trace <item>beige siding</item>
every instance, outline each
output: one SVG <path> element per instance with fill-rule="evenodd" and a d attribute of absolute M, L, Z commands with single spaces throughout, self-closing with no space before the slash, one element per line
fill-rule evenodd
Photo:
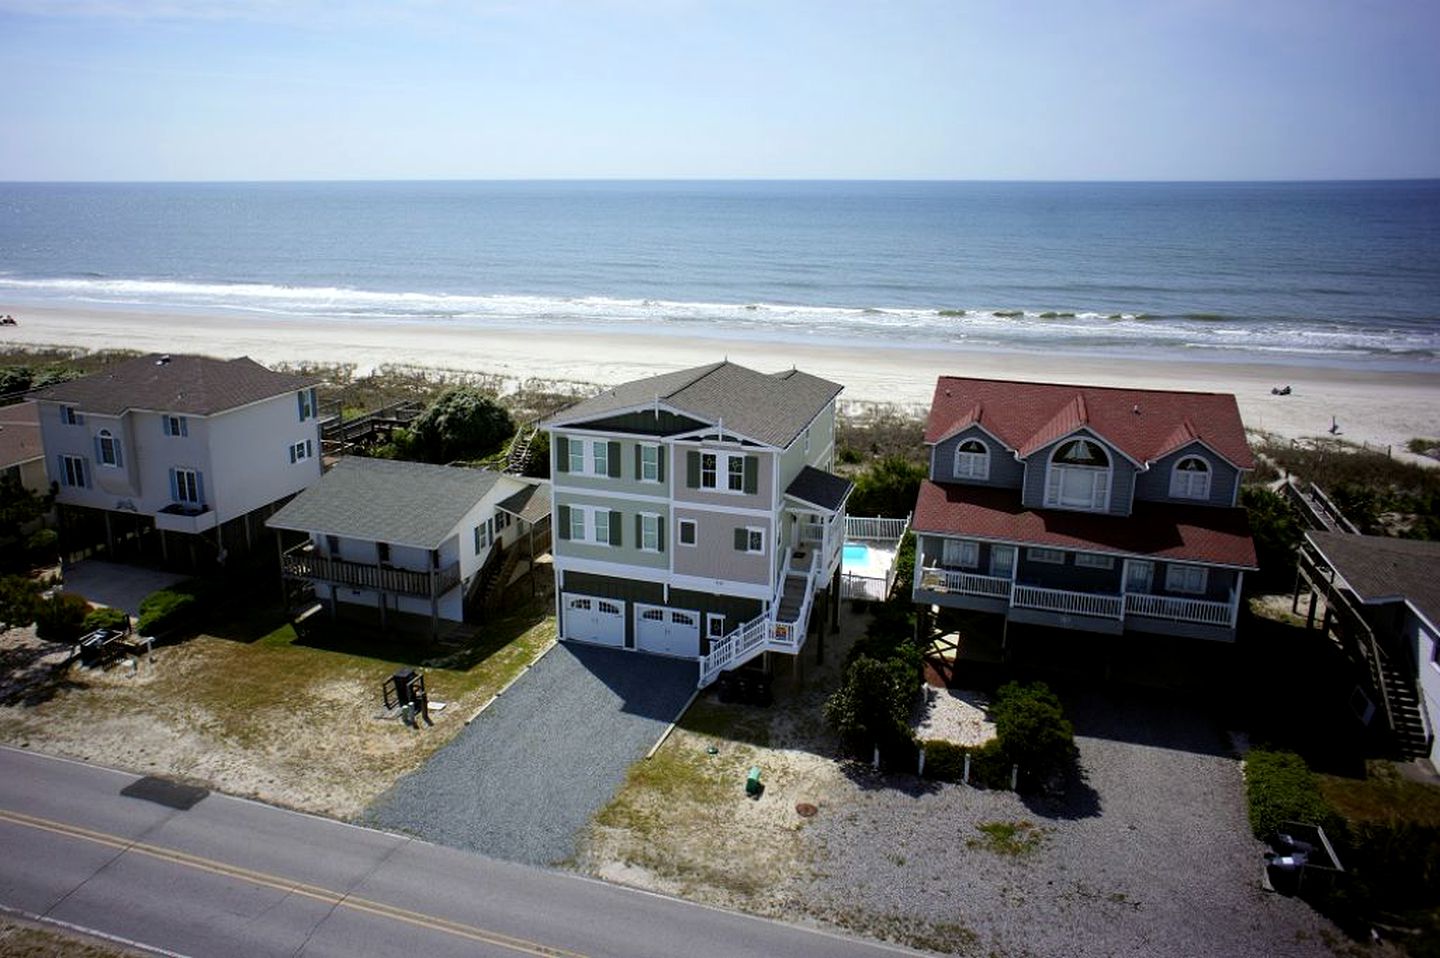
<path fill-rule="evenodd" d="M 673 489 L 676 502 L 696 502 L 736 509 L 757 509 L 769 512 L 773 509 L 775 500 L 773 453 L 764 450 L 742 449 L 706 444 L 699 445 L 677 444 L 672 447 L 670 475 L 675 477 Z M 722 485 L 726 482 L 724 454 L 740 454 L 757 457 L 757 492 L 751 495 L 719 489 L 690 488 L 687 483 L 687 455 L 689 451 L 714 452 L 721 455 L 718 482 Z"/>
<path fill-rule="evenodd" d="M 770 564 L 774 551 L 772 521 L 763 517 L 745 517 L 705 510 L 688 509 L 677 503 L 673 528 L 675 545 L 673 570 L 676 574 L 702 578 L 763 584 L 770 583 Z M 757 527 L 765 530 L 765 552 L 757 554 L 742 552 L 734 548 L 735 529 L 744 527 Z M 679 544 L 679 522 L 683 519 L 696 521 L 698 539 L 693 547 Z"/>

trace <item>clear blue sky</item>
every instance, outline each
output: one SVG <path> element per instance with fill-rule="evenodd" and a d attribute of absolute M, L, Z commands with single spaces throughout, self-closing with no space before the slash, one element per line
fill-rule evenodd
<path fill-rule="evenodd" d="M 0 180 L 570 178 L 1300 179 L 1440 176 L 1440 0 L 1004 0 L 1000 2 L 840 0 L 472 0 L 330 3 L 314 0 L 0 0 L 0 132 Z"/>

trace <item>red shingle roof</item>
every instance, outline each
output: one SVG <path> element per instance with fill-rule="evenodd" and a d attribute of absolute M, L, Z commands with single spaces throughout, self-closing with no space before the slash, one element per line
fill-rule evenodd
<path fill-rule="evenodd" d="M 938 380 L 924 440 L 931 444 L 977 423 L 1023 457 L 1080 427 L 1088 428 L 1139 463 L 1152 462 L 1198 438 L 1239 468 L 1254 468 L 1235 397 L 1228 394 L 1049 384 L 943 376 Z"/>
<path fill-rule="evenodd" d="M 1136 501 L 1131 517 L 1057 510 L 1034 510 L 1021 505 L 1020 490 L 928 482 L 922 484 L 913 521 L 914 531 L 1061 548 L 1256 568 L 1256 556 L 1245 511 L 1238 508 L 1221 508 Z"/>

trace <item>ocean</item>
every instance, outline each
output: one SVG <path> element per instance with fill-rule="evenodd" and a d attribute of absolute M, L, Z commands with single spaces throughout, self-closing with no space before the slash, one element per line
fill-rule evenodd
<path fill-rule="evenodd" d="M 195 184 L 0 184 L 0 305 L 22 318 L 26 306 L 153 310 L 182 317 L 193 312 L 320 319 L 341 324 L 438 323 L 480 327 L 617 329 L 852 344 L 1052 350 L 1234 361 L 1285 361 L 1435 370 L 1440 354 L 1440 181 L 1295 183 L 549 182 L 199 183 Z"/>

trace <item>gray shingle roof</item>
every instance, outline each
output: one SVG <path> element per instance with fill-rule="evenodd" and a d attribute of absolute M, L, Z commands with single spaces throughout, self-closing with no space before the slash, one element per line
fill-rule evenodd
<path fill-rule="evenodd" d="M 63 402 L 77 407 L 80 411 L 106 415 L 119 415 L 132 408 L 207 416 L 320 383 L 316 377 L 274 372 L 246 357 L 224 360 L 201 356 L 152 354 L 120 362 L 105 370 L 39 391 L 34 398 Z"/>
<path fill-rule="evenodd" d="M 785 490 L 787 495 L 831 512 L 837 511 L 843 503 L 853 485 L 852 481 L 813 467 L 805 466 Z"/>
<path fill-rule="evenodd" d="M 551 510 L 551 487 L 547 482 L 532 484 L 499 502 L 496 507 L 516 516 L 528 523 L 534 524 L 550 514 Z"/>
<path fill-rule="evenodd" d="M 340 460 L 319 482 L 301 493 L 266 522 L 270 527 L 433 549 L 441 545 L 468 511 L 503 477 L 492 471 L 406 462 L 351 457 Z"/>
<path fill-rule="evenodd" d="M 32 401 L 0 407 L 0 470 L 33 460 L 43 455 L 37 406 Z"/>
<path fill-rule="evenodd" d="M 1433 624 L 1440 625 L 1440 580 L 1435 571 L 1440 562 L 1440 542 L 1314 531 L 1306 534 L 1363 601 L 1403 597 L 1410 600 Z"/>
<path fill-rule="evenodd" d="M 546 425 L 575 424 L 626 409 L 637 408 L 656 402 L 711 423 L 723 422 L 726 429 L 759 442 L 780 447 L 788 446 L 844 387 L 795 369 L 767 375 L 727 361 L 624 383 L 554 415 Z"/>

